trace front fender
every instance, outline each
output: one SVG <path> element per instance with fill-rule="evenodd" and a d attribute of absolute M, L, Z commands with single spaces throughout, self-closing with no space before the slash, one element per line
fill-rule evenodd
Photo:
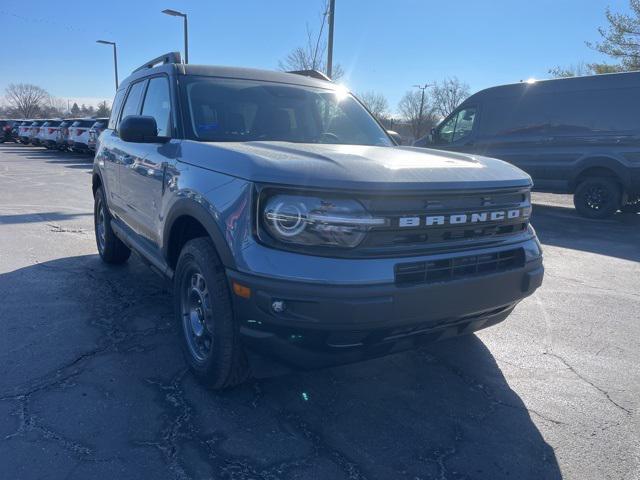
<path fill-rule="evenodd" d="M 245 243 L 251 240 L 251 228 L 252 184 L 244 180 L 191 166 L 187 166 L 178 173 L 174 172 L 174 178 L 168 181 L 168 196 L 161 235 L 162 242 L 161 249 L 165 259 L 169 259 L 169 239 L 172 228 L 177 220 L 184 216 L 192 217 L 204 227 L 212 240 L 225 267 L 235 269 L 237 264 L 236 260 Z"/>

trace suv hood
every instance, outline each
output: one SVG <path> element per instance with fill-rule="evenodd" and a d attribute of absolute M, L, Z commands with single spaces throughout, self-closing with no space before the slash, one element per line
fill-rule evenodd
<path fill-rule="evenodd" d="M 475 189 L 531 186 L 531 178 L 524 172 L 508 163 L 492 158 L 428 149 L 409 147 L 385 147 L 350 145 L 304 144 L 280 142 L 204 143 L 206 142 L 182 141 L 178 151 L 178 160 L 189 164 L 256 182 L 295 186 L 340 189 L 384 189 L 395 190 L 416 189 L 421 190 L 429 183 L 429 189 Z"/>

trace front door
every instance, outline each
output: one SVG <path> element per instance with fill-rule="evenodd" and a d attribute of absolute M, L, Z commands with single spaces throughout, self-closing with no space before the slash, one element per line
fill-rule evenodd
<path fill-rule="evenodd" d="M 176 145 L 174 141 L 167 143 L 143 143 L 129 144 L 137 152 L 129 163 L 123 163 L 121 167 L 121 194 L 127 208 L 128 224 L 141 235 L 157 246 L 161 235 L 159 228 L 160 221 L 159 216 L 164 184 L 165 170 L 175 157 Z M 171 98 L 168 77 L 161 75 L 150 79 L 143 98 L 140 115 L 154 117 L 158 128 L 158 136 L 170 138 L 172 134 L 171 121 Z"/>

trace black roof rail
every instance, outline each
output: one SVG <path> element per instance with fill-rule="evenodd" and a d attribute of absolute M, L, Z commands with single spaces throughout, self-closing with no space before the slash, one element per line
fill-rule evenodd
<path fill-rule="evenodd" d="M 141 66 L 132 71 L 135 72 L 146 69 L 153 68 L 154 66 L 175 63 L 182 63 L 181 56 L 179 52 L 169 52 L 151 60 L 147 62 Z"/>
<path fill-rule="evenodd" d="M 313 69 L 308 69 L 310 70 L 298 70 L 285 72 L 288 73 L 295 74 L 309 77 L 327 81 L 332 81 L 328 76 L 321 72 L 317 70 Z"/>

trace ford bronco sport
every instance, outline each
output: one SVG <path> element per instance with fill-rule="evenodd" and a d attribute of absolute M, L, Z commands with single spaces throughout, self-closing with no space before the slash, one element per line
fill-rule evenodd
<path fill-rule="evenodd" d="M 541 247 L 529 223 L 531 178 L 516 167 L 498 160 L 463 154 L 398 146 L 357 99 L 318 72 L 278 72 L 182 64 L 178 53 L 170 53 L 141 66 L 119 86 L 108 126 L 99 138 L 93 172 L 96 242 L 103 261 L 114 264 L 125 262 L 133 249 L 154 269 L 172 281 L 177 325 L 186 358 L 194 373 L 213 388 L 225 388 L 244 381 L 250 372 L 244 348 L 251 348 L 307 368 L 384 355 L 447 337 L 469 333 L 504 320 L 519 302 L 541 285 L 543 274 Z"/>

